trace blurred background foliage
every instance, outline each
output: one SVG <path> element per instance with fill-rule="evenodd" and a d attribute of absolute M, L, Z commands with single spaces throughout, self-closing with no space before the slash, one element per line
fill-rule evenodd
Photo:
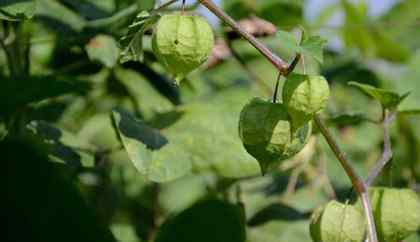
<path fill-rule="evenodd" d="M 152 9 L 162 3 L 151 0 L 1 0 L 0 5 L 0 36 L 3 48 L 0 52 L 0 155 L 4 165 L 1 176 L 5 203 L 2 207 L 6 221 L 6 241 L 112 241 L 131 242 L 150 241 L 167 242 L 207 241 L 252 242 L 309 241 L 308 218 L 314 208 L 334 198 L 344 201 L 354 198 L 349 180 L 322 138 L 315 132 L 306 148 L 293 159 L 283 162 L 277 170 L 262 177 L 257 163 L 244 149 L 236 132 L 240 109 L 254 96 L 270 99 L 277 74 L 274 68 L 245 41 L 229 34 L 229 29 L 212 20 L 219 43 L 209 63 L 190 75 L 180 87 L 176 87 L 152 54 L 149 32 L 143 38 L 145 55 L 143 62 L 119 62 L 121 47 L 119 41 L 140 11 Z M 383 132 L 377 122 L 382 117 L 380 104 L 347 83 L 353 81 L 402 93 L 411 92 L 401 105 L 396 119 L 392 126 L 393 160 L 377 182 L 382 185 L 420 189 L 420 116 L 420 0 L 397 0 L 379 15 L 370 15 L 369 1 L 329 1 L 311 18 L 307 17 L 311 0 L 226 0 L 218 3 L 237 20 L 248 19 L 251 26 L 261 19 L 269 21 L 278 29 L 298 34 L 302 25 L 310 34 L 318 34 L 329 40 L 322 65 L 310 58 L 305 58 L 306 72 L 324 74 L 332 87 L 332 96 L 325 114 L 330 126 L 359 173 L 364 177 L 382 152 Z M 289 62 L 295 55 L 285 48 L 272 31 L 261 34 L 261 40 Z M 420 241 L 420 235 L 414 235 L 404 242 Z M 190 11 L 199 6 L 190 0 Z M 199 13 L 211 17 L 200 6 Z M 271 27 L 266 21 L 259 28 Z M 303 67 L 299 65 L 296 72 L 303 72 Z"/>

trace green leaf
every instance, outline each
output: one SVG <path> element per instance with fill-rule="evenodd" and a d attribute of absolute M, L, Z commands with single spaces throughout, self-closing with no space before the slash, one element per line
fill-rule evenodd
<path fill-rule="evenodd" d="M 169 140 L 157 130 L 146 125 L 144 121 L 138 120 L 126 111 L 115 109 L 113 112 L 113 119 L 119 135 L 124 147 L 127 152 L 130 159 L 141 174 L 152 181 L 159 182 L 166 182 L 183 176 L 190 172 L 191 168 L 191 163 L 189 158 L 182 147 L 177 144 L 168 144 Z"/>
<path fill-rule="evenodd" d="M 399 29 L 397 21 L 388 22 L 387 25 L 391 24 L 392 28 L 384 24 L 382 27 L 380 22 L 374 22 L 370 20 L 366 12 L 366 7 L 363 3 L 359 5 L 353 4 L 346 0 L 342 0 L 342 4 L 345 15 L 346 13 L 345 24 L 343 30 L 344 39 L 348 47 L 357 47 L 365 56 L 370 57 L 376 56 L 394 62 L 401 62 L 406 61 L 409 57 L 409 51 L 400 42 L 402 38 L 397 38 L 395 34 L 390 34 L 389 32 L 395 32 L 394 29 Z M 393 18 L 397 20 L 401 18 Z"/>
<path fill-rule="evenodd" d="M 123 50 L 121 53 L 121 57 L 120 62 L 122 63 L 130 61 L 143 61 L 143 36 L 146 30 L 148 29 L 155 23 L 159 20 L 160 16 L 154 13 L 150 13 L 146 11 L 141 11 L 143 12 L 139 13 L 134 21 L 129 27 L 128 33 L 122 37 L 120 42 Z"/>
<path fill-rule="evenodd" d="M 177 117 L 177 121 L 170 126 L 161 131 L 169 141 L 169 145 L 179 144 L 179 149 L 186 152 L 194 170 L 201 171 L 211 171 L 223 177 L 237 178 L 250 176 L 260 174 L 260 169 L 258 163 L 252 156 L 248 154 L 243 146 L 238 134 L 238 124 L 240 111 L 247 102 L 251 92 L 245 89 L 236 88 L 231 90 L 218 93 L 216 96 L 192 103 L 181 108 L 177 111 L 183 113 L 182 117 Z M 162 123 L 166 123 L 166 120 L 161 119 L 156 123 L 150 124 L 158 128 Z"/>
<path fill-rule="evenodd" d="M 162 113 L 146 122 L 153 127 L 162 129 L 160 133 L 155 129 L 151 129 L 145 122 L 136 120 L 132 117 L 117 111 L 113 113 L 117 123 L 129 123 L 137 129 L 134 133 L 146 137 L 134 139 L 129 137 L 120 130 L 120 134 L 131 159 L 141 172 L 154 181 L 169 181 L 189 173 L 192 168 L 200 172 L 211 171 L 224 177 L 238 178 L 260 174 L 260 169 L 257 161 L 245 151 L 237 132 L 238 119 L 240 111 L 250 95 L 249 91 L 242 89 L 235 89 L 231 91 L 222 92 L 213 98 L 195 102 L 167 113 Z M 149 140 L 160 141 L 161 146 L 153 150 L 147 147 Z M 166 173 L 156 169 L 158 163 Z M 126 117 L 122 122 L 117 119 L 120 115 Z"/>
<path fill-rule="evenodd" d="M 32 18 L 35 13 L 37 6 L 37 0 L 2 0 L 0 3 L 0 19 L 16 21 L 17 20 L 28 19 Z"/>
<path fill-rule="evenodd" d="M 61 0 L 59 1 L 66 5 L 70 7 L 74 12 L 76 12 L 85 19 L 92 20 L 109 17 L 110 16 L 112 12 L 116 10 L 115 1 L 111 0 L 99 0 L 101 1 L 95 0 Z"/>
<path fill-rule="evenodd" d="M 90 85 L 87 82 L 73 79 L 74 80 L 67 79 L 66 77 L 54 76 L 34 76 L 21 80 L 6 78 L 2 78 L 2 86 L 0 90 L 0 113 L 0 117 L 6 117 L 14 112 L 18 109 L 30 103 L 41 101 L 45 99 L 71 93 L 82 94 L 86 93 L 90 89 Z"/>
<path fill-rule="evenodd" d="M 223 5 L 223 9 L 231 16 L 235 19 L 240 19 L 248 17 L 251 13 L 255 13 L 256 9 L 256 5 L 254 1 L 233 0 L 229 0 L 231 1 L 222 1 Z"/>
<path fill-rule="evenodd" d="M 58 32 L 61 32 L 75 34 L 72 32 L 81 32 L 86 25 L 86 20 L 79 15 L 68 8 L 61 3 L 57 1 L 51 0 L 39 0 L 39 6 L 36 12 L 37 17 L 42 22 L 52 29 Z M 65 32 L 70 29 L 72 31 Z"/>
<path fill-rule="evenodd" d="M 111 226 L 111 230 L 118 241 L 123 242 L 141 242 L 136 233 L 135 228 L 133 225 L 125 223 L 116 223 L 118 224 L 114 224 Z"/>
<path fill-rule="evenodd" d="M 304 0 L 265 0 L 263 1 L 242 1 L 245 2 L 251 2 L 255 5 L 256 11 L 251 11 L 251 15 L 257 13 L 257 15 L 271 22 L 277 26 L 282 26 L 288 29 L 290 29 L 297 26 L 303 22 L 303 14 Z"/>
<path fill-rule="evenodd" d="M 301 45 L 302 50 L 302 54 L 306 56 L 310 56 L 312 57 L 320 63 L 323 63 L 323 51 L 325 44 L 326 46 L 327 41 L 319 36 L 311 36 L 306 39 L 304 39 Z"/>
<path fill-rule="evenodd" d="M 295 35 L 289 32 L 281 30 L 278 30 L 276 34 L 276 36 L 279 41 L 280 45 L 286 49 L 291 52 L 295 52 L 299 53 L 303 50 L 300 47 L 300 46 L 297 39 L 296 39 Z"/>
<path fill-rule="evenodd" d="M 166 183 L 161 185 L 161 189 L 159 195 L 159 203 L 163 210 L 169 214 L 177 213 L 191 206 L 195 203 L 202 199 L 207 195 L 209 186 L 214 184 L 208 181 L 215 180 L 215 179 L 207 174 L 202 175 L 192 175 L 183 177 L 172 182 Z"/>
<path fill-rule="evenodd" d="M 273 220 L 296 221 L 301 220 L 305 220 L 309 218 L 309 216 L 303 212 L 299 211 L 294 208 L 280 202 L 276 202 L 269 205 L 261 210 L 248 220 L 248 225 L 253 226 L 257 226 L 268 222 Z"/>
<path fill-rule="evenodd" d="M 392 38 L 387 31 L 387 29 L 372 28 L 372 37 L 374 38 L 376 51 L 376 55 L 384 59 L 395 62 L 403 62 L 410 58 L 410 53 L 407 48 L 400 44 L 398 39 Z"/>
<path fill-rule="evenodd" d="M 332 125 L 343 126 L 355 126 L 360 124 L 365 121 L 368 121 L 367 117 L 365 115 L 361 114 L 342 114 L 337 116 L 336 116 L 328 120 L 328 124 Z"/>
<path fill-rule="evenodd" d="M 152 9 L 155 5 L 157 1 L 155 0 L 136 0 L 137 4 L 141 10 L 145 10 Z"/>
<path fill-rule="evenodd" d="M 285 31 L 279 30 L 276 35 L 279 40 L 280 44 L 289 51 L 292 52 L 300 53 L 306 56 L 312 57 L 316 60 L 321 63 L 323 62 L 323 49 L 327 42 L 327 41 L 319 36 L 310 36 L 304 38 L 301 44 L 299 44 L 295 36 L 291 33 Z"/>
<path fill-rule="evenodd" d="M 270 221 L 259 226 L 250 228 L 248 231 L 247 242 L 270 242 L 289 241 L 310 242 L 312 241 L 309 235 L 308 226 L 309 228 L 309 223 L 307 220 L 290 222 L 291 221 L 277 220 L 273 220 L 275 221 Z"/>
<path fill-rule="evenodd" d="M 48 154 L 52 160 L 59 163 L 63 163 L 75 168 L 86 167 L 94 167 L 94 158 L 93 154 L 87 151 L 94 150 L 94 147 L 71 133 L 46 122 L 42 121 L 33 121 L 27 125 L 27 129 L 35 135 L 42 139 L 45 144 L 49 146 L 51 152 Z"/>
<path fill-rule="evenodd" d="M 386 28 L 386 33 L 393 37 L 393 39 L 397 41 L 398 45 L 393 47 L 399 48 L 402 47 L 408 47 L 411 49 L 416 49 L 419 47 L 420 29 L 417 27 L 420 9 L 420 1 L 416 0 L 407 0 L 403 1 L 399 1 L 384 15 L 379 19 L 379 23 L 385 30 Z"/>
<path fill-rule="evenodd" d="M 115 26 L 119 26 L 118 24 L 122 22 L 127 18 L 138 12 L 138 6 L 134 4 L 128 7 L 124 8 L 117 12 L 116 12 L 109 16 L 89 21 L 87 24 L 88 27 L 93 28 L 113 28 L 115 24 Z"/>
<path fill-rule="evenodd" d="M 375 54 L 375 42 L 367 26 L 367 15 L 365 9 L 365 4 L 363 3 L 359 6 L 352 4 L 346 0 L 340 0 L 345 14 L 345 23 L 343 29 L 343 36 L 345 44 L 349 47 L 356 47 L 366 56 L 371 56 Z"/>
<path fill-rule="evenodd" d="M 357 87 L 366 94 L 379 101 L 384 108 L 389 109 L 396 109 L 399 104 L 410 94 L 406 93 L 402 95 L 400 95 L 394 92 L 387 90 L 379 88 L 374 87 L 370 85 L 358 83 L 356 82 L 349 82 L 349 86 L 350 85 Z"/>
<path fill-rule="evenodd" d="M 168 219 L 161 227 L 157 234 L 155 242 L 198 242 L 223 242 L 227 241 L 232 242 L 245 242 L 245 227 L 240 207 L 222 201 L 214 200 L 208 200 L 196 204 L 173 218 Z"/>
<path fill-rule="evenodd" d="M 120 50 L 119 49 L 117 43 L 113 37 L 106 35 L 101 34 L 91 39 L 89 43 L 85 46 L 87 53 L 89 57 L 92 61 L 97 61 L 101 63 L 105 66 L 109 68 L 113 67 L 117 64 Z"/>

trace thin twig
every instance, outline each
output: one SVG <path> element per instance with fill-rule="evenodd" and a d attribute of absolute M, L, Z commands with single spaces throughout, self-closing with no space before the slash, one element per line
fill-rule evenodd
<path fill-rule="evenodd" d="M 161 5 L 154 10 L 154 11 L 158 12 L 156 11 L 160 11 L 168 7 L 178 1 L 179 0 L 169 0 L 169 1 Z"/>
<path fill-rule="evenodd" d="M 286 187 L 285 197 L 289 197 L 295 193 L 296 187 L 298 183 L 299 179 L 299 177 L 303 171 L 306 165 L 306 163 L 302 163 L 304 164 L 301 164 L 293 170 L 292 171 Z"/>
<path fill-rule="evenodd" d="M 186 0 L 182 0 L 182 12 L 184 15 L 185 10 Z"/>
<path fill-rule="evenodd" d="M 365 183 L 366 183 L 367 186 L 371 186 L 373 183 L 375 179 L 380 173 L 388 162 L 392 159 L 393 154 L 391 144 L 390 130 L 390 126 L 396 115 L 396 113 L 395 112 L 391 112 L 387 110 L 384 110 L 383 128 L 384 134 L 384 143 L 383 152 L 381 157 L 376 163 L 376 164 L 369 173 L 368 177 Z"/>

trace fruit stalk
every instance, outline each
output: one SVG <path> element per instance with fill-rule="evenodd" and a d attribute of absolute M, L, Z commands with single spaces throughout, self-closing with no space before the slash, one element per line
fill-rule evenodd
<path fill-rule="evenodd" d="M 378 242 L 375 224 L 373 219 L 373 215 L 367 191 L 367 187 L 363 180 L 359 177 L 351 165 L 350 161 L 346 158 L 345 154 L 341 150 L 331 134 L 318 115 L 316 115 L 314 119 L 320 129 L 321 133 L 327 141 L 330 147 L 333 151 L 335 155 L 340 162 L 350 179 L 356 192 L 357 192 L 363 203 L 363 207 L 368 224 L 369 238 L 370 242 Z M 285 75 L 285 76 L 291 72 L 300 58 L 299 54 L 289 67 L 285 61 L 284 61 L 253 36 L 246 31 L 240 26 L 228 15 L 210 0 L 199 0 L 199 2 L 220 19 L 231 27 L 249 42 L 277 68 L 281 74 Z"/>

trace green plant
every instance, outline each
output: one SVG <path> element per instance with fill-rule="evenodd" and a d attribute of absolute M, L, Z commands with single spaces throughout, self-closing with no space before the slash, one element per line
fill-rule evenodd
<path fill-rule="evenodd" d="M 226 0 L 219 5 L 210 0 L 188 1 L 170 0 L 160 4 L 153 0 L 9 0 L 0 2 L 0 151 L 4 169 L 0 175 L 5 194 L 4 217 L 7 225 L 6 240 L 23 241 L 185 242 L 190 241 L 234 242 L 323 241 L 415 241 L 419 239 L 418 185 L 420 181 L 419 89 L 420 29 L 415 27 L 418 21 L 420 4 L 417 0 L 400 1 L 379 17 L 371 17 L 365 4 L 342 0 L 323 9 L 310 21 L 304 17 L 308 1 Z M 330 26 L 327 20 L 338 12 L 344 16 L 342 25 Z M 208 22 L 203 14 L 213 13 L 220 21 Z M 327 45 L 324 35 L 335 43 Z"/>

